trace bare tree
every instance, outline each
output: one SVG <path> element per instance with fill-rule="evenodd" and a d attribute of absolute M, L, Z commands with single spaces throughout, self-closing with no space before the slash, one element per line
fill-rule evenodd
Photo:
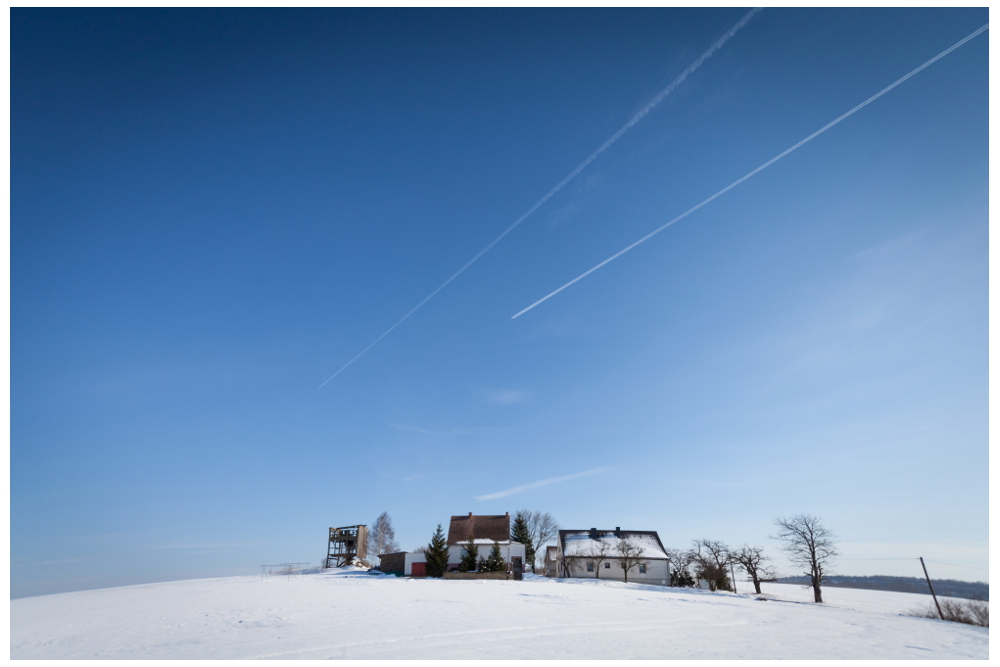
<path fill-rule="evenodd" d="M 709 581 L 715 590 L 732 590 L 731 584 L 727 569 L 732 560 L 729 548 L 721 542 L 704 539 L 694 541 L 694 548 L 691 553 L 692 561 L 695 567 L 697 577 Z"/>
<path fill-rule="evenodd" d="M 590 547 L 587 553 L 583 555 L 584 561 L 593 563 L 595 576 L 598 580 L 600 577 L 600 570 L 602 564 L 612 559 L 612 552 L 610 544 L 606 541 L 602 539 L 597 539 L 596 541 L 592 540 Z"/>
<path fill-rule="evenodd" d="M 574 572 L 582 569 L 582 565 L 580 564 L 581 556 L 563 556 L 559 562 L 561 563 L 563 570 L 563 576 L 572 577 Z"/>
<path fill-rule="evenodd" d="M 369 533 L 368 539 L 369 549 L 376 557 L 382 554 L 392 553 L 399 550 L 399 546 L 395 539 L 394 530 L 391 523 L 391 519 L 387 512 L 382 512 L 375 521 Z"/>
<path fill-rule="evenodd" d="M 559 530 L 559 525 L 551 514 L 544 512 L 536 512 L 529 523 L 529 529 L 531 533 L 535 550 L 536 556 L 540 556 L 544 561 L 545 553 L 545 548 L 548 543 L 556 538 Z M 532 568 L 534 572 L 534 562 Z"/>
<path fill-rule="evenodd" d="M 766 564 L 770 559 L 764 555 L 762 547 L 752 546 L 745 544 L 737 551 L 733 551 L 731 555 L 733 562 L 738 565 L 746 572 L 753 582 L 757 594 L 761 594 L 760 581 L 774 579 L 775 573 L 772 567 Z"/>
<path fill-rule="evenodd" d="M 784 542 L 783 549 L 788 553 L 790 561 L 808 569 L 805 573 L 810 579 L 810 584 L 813 589 L 815 602 L 822 603 L 821 584 L 826 578 L 827 569 L 838 552 L 835 547 L 835 537 L 832 532 L 821 525 L 819 518 L 810 515 L 800 514 L 789 518 L 779 517 L 774 520 L 779 530 L 778 535 L 772 538 Z"/>
<path fill-rule="evenodd" d="M 648 561 L 643 558 L 644 550 L 641 546 L 634 544 L 629 539 L 620 539 L 617 546 L 618 562 L 624 573 L 625 584 L 628 580 L 628 574 L 630 570 L 639 566 L 643 566 L 648 565 Z"/>
<path fill-rule="evenodd" d="M 530 539 L 531 549 L 530 567 L 535 571 L 535 560 L 540 556 L 544 559 L 544 546 L 557 535 L 559 527 L 553 516 L 546 512 L 523 509 L 515 513 L 515 517 L 524 517 Z"/>
<path fill-rule="evenodd" d="M 687 550 L 673 549 L 665 549 L 670 565 L 670 585 L 679 587 L 694 586 L 694 579 L 689 570 L 694 561 L 693 556 L 693 552 Z"/>

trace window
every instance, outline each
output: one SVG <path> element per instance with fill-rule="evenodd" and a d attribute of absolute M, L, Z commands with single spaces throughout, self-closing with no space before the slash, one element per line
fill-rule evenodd
<path fill-rule="evenodd" d="M 605 562 L 605 569 L 610 569 L 611 565 L 611 563 L 609 562 Z"/>
<path fill-rule="evenodd" d="M 640 564 L 639 567 L 639 573 L 642 574 L 646 574 L 646 565 L 642 564 Z"/>
<path fill-rule="evenodd" d="M 587 572 L 593 572 L 594 570 L 594 566 L 593 562 L 587 562 Z"/>

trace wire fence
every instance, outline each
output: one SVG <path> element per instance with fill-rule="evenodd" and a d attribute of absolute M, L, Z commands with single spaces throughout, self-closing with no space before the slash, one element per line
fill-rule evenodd
<path fill-rule="evenodd" d="M 274 576 L 297 576 L 299 572 L 295 569 L 297 565 L 299 570 L 303 570 L 302 566 L 311 565 L 307 562 L 300 562 L 298 563 L 267 564 L 261 565 L 262 570 L 261 575 L 262 581 L 265 577 Z M 272 568 L 282 568 L 276 571 Z"/>

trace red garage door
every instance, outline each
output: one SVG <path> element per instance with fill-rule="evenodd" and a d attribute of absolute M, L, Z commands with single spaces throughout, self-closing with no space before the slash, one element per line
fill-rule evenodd
<path fill-rule="evenodd" d="M 421 577 L 426 576 L 425 563 L 412 563 L 412 576 L 419 576 Z"/>

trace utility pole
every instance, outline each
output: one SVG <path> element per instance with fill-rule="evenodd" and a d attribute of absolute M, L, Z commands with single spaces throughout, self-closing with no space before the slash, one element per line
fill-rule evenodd
<path fill-rule="evenodd" d="M 736 580 L 735 576 L 734 565 L 732 561 L 730 561 L 731 571 L 732 575 L 733 589 L 734 594 L 737 593 Z"/>
<path fill-rule="evenodd" d="M 923 558 L 919 557 L 925 576 L 941 620 L 945 620 L 939 604 L 926 568 Z"/>

